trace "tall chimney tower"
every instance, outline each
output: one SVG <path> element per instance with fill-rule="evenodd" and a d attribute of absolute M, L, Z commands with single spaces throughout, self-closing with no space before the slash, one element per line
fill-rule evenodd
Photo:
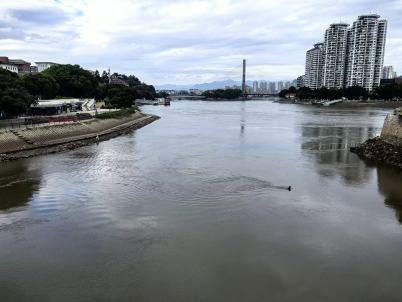
<path fill-rule="evenodd" d="M 243 95 L 246 95 L 247 91 L 246 90 L 246 59 L 243 59 L 243 67 L 242 84 L 242 89 Z"/>

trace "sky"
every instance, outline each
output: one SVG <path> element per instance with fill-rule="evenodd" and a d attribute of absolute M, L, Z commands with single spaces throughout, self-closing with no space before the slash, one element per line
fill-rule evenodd
<path fill-rule="evenodd" d="M 304 73 L 305 53 L 314 43 L 322 41 L 325 29 L 331 24 L 342 21 L 351 24 L 360 14 L 375 13 L 388 20 L 388 33 L 384 65 L 393 65 L 398 73 L 402 74 L 402 0 L 305 0 L 301 1 L 279 0 L 254 0 L 250 1 L 230 0 L 183 1 L 173 0 L 0 0 L 0 56 L 24 59 L 31 62 L 46 61 L 68 64 L 78 64 L 87 69 L 105 70 L 109 68 L 115 72 L 135 75 L 147 83 L 156 85 L 169 84 L 192 84 L 231 79 L 240 82 L 242 59 L 247 59 L 248 67 L 247 80 L 291 80 Z"/>

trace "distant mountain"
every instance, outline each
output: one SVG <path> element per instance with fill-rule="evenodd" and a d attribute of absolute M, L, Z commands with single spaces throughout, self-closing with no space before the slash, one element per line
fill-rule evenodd
<path fill-rule="evenodd" d="M 157 85 L 154 87 L 158 90 L 183 90 L 194 89 L 207 90 L 222 89 L 226 87 L 227 86 L 232 86 L 236 85 L 240 86 L 242 84 L 239 82 L 237 82 L 233 80 L 224 80 L 222 81 L 215 81 L 207 83 L 196 84 L 190 85 L 177 85 L 173 84 Z M 251 82 L 247 82 L 248 85 L 252 84 Z"/>

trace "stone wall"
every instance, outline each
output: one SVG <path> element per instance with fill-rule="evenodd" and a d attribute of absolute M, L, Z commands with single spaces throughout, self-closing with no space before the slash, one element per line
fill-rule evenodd
<path fill-rule="evenodd" d="M 391 144 L 402 147 L 402 109 L 400 108 L 395 110 L 393 114 L 390 114 L 386 117 L 381 135 L 381 138 L 385 141 Z"/>
<path fill-rule="evenodd" d="M 98 137 L 103 135 L 108 136 L 114 132 L 120 132 L 126 128 L 130 128 L 137 122 L 141 125 L 143 119 L 151 118 L 154 116 L 146 115 L 138 112 L 133 115 L 118 119 L 107 119 L 103 120 L 97 119 L 92 121 L 68 124 L 38 127 L 23 129 L 17 129 L 5 131 L 0 131 L 0 155 L 5 154 L 40 148 L 77 141 Z"/>

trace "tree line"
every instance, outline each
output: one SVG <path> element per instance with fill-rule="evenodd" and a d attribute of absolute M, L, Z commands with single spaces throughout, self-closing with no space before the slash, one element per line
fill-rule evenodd
<path fill-rule="evenodd" d="M 238 89 L 219 89 L 215 90 L 209 90 L 202 93 L 204 94 L 201 94 L 207 98 L 218 99 L 236 99 L 242 96 L 242 90 Z"/>
<path fill-rule="evenodd" d="M 333 100 L 342 98 L 346 98 L 352 100 L 367 100 L 368 98 L 372 99 L 385 100 L 402 99 L 402 85 L 395 83 L 388 85 L 384 85 L 377 87 L 374 91 L 370 92 L 364 88 L 359 86 L 353 86 L 341 89 L 329 89 L 325 87 L 322 87 L 318 89 L 311 89 L 308 87 L 302 87 L 298 89 L 294 87 L 290 87 L 289 89 L 282 90 L 279 94 L 280 97 L 285 97 L 289 94 L 295 94 L 296 98 L 303 100 L 311 100 L 324 99 Z"/>
<path fill-rule="evenodd" d="M 55 65 L 40 73 L 33 73 L 25 75 L 21 77 L 14 73 L 0 68 L 0 116 L 16 116 L 26 113 L 29 108 L 32 104 L 36 103 L 38 99 L 68 98 L 94 98 L 97 100 L 104 100 L 107 106 L 121 108 L 126 107 L 130 107 L 135 104 L 135 99 L 142 98 L 153 99 L 158 96 L 153 86 L 143 83 L 136 77 L 132 75 L 125 75 L 116 73 L 112 75 L 126 82 L 128 86 L 116 84 L 109 84 L 109 76 L 105 71 L 101 74 L 97 71 L 93 73 L 82 68 L 78 65 Z"/>

